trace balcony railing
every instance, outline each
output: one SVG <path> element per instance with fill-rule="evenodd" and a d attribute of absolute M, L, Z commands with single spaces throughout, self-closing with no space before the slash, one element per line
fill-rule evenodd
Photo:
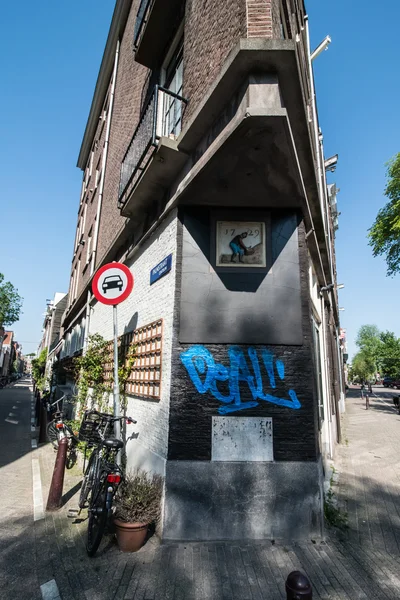
<path fill-rule="evenodd" d="M 127 191 L 131 192 L 135 187 L 149 163 L 161 137 L 163 136 L 176 139 L 180 133 L 184 108 L 187 103 L 186 99 L 160 86 L 156 85 L 139 122 L 122 162 L 119 192 L 119 205 L 120 209 L 125 203 L 127 198 Z"/>
<path fill-rule="evenodd" d="M 136 49 L 142 32 L 147 20 L 148 15 L 150 11 L 151 3 L 152 5 L 153 0 L 141 0 L 136 18 L 135 26 L 134 31 L 134 39 L 133 43 L 134 49 Z"/>

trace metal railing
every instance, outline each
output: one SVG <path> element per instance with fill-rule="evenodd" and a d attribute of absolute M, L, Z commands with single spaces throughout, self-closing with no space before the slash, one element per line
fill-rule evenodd
<path fill-rule="evenodd" d="M 150 7 L 154 0 L 141 0 L 137 14 L 136 19 L 134 31 L 133 47 L 136 49 L 138 45 L 138 42 L 142 32 L 144 26 L 145 26 Z"/>
<path fill-rule="evenodd" d="M 175 139 L 180 133 L 183 114 L 187 100 L 171 91 L 160 86 L 156 85 L 152 94 L 146 106 L 123 159 L 121 169 L 119 192 L 119 207 L 123 206 L 126 200 L 126 192 L 132 190 L 140 179 L 141 173 L 145 170 L 151 159 L 160 138 L 164 136 Z"/>

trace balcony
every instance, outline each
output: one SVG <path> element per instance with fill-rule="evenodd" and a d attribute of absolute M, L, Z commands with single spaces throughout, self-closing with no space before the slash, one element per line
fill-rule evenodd
<path fill-rule="evenodd" d="M 157 197 L 170 185 L 174 177 L 182 167 L 187 157 L 185 153 L 178 150 L 176 140 L 181 130 L 182 117 L 187 100 L 169 90 L 157 85 L 154 90 L 142 115 L 122 162 L 120 181 L 118 205 L 121 210 L 122 215 L 132 217 L 149 196 Z"/>
<path fill-rule="evenodd" d="M 160 59 L 164 56 L 167 46 L 174 34 L 183 18 L 185 2 L 180 0 L 142 0 L 137 14 L 134 32 L 133 47 L 135 54 L 135 60 L 151 69 L 156 68 L 159 64 Z"/>

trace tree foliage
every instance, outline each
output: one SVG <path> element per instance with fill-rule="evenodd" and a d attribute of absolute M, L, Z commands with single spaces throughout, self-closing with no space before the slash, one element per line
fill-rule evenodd
<path fill-rule="evenodd" d="M 358 332 L 356 339 L 356 343 L 360 350 L 353 359 L 352 364 L 352 378 L 357 377 L 361 380 L 366 380 L 373 379 L 378 371 L 382 375 L 396 377 L 400 376 L 400 339 L 396 337 L 394 333 L 388 331 L 382 332 L 374 325 L 363 325 Z"/>
<path fill-rule="evenodd" d="M 380 209 L 374 223 L 368 232 L 369 243 L 372 248 L 374 256 L 384 255 L 387 263 L 387 275 L 392 276 L 400 271 L 400 152 L 387 164 L 387 182 L 384 194 L 390 201 L 381 209 Z"/>
<path fill-rule="evenodd" d="M 376 364 L 372 357 L 367 355 L 363 350 L 357 353 L 353 359 L 351 369 L 351 379 L 358 379 L 364 382 L 369 381 L 374 379 L 376 372 Z"/>
<path fill-rule="evenodd" d="M 38 358 L 31 361 L 32 369 L 32 375 L 35 381 L 35 384 L 37 388 L 43 391 L 45 387 L 46 382 L 45 377 L 45 372 L 47 357 L 47 347 L 41 351 Z"/>
<path fill-rule="evenodd" d="M 23 299 L 21 297 L 18 293 L 17 289 L 9 282 L 4 282 L 4 275 L 0 272 L 0 326 L 8 326 L 19 320 L 21 312 L 22 304 Z"/>

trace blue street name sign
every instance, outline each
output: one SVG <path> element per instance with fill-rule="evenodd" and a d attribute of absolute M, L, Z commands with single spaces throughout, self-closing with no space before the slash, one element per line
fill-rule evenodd
<path fill-rule="evenodd" d="M 172 254 L 170 254 L 151 270 L 150 275 L 150 286 L 171 270 L 172 264 Z"/>

